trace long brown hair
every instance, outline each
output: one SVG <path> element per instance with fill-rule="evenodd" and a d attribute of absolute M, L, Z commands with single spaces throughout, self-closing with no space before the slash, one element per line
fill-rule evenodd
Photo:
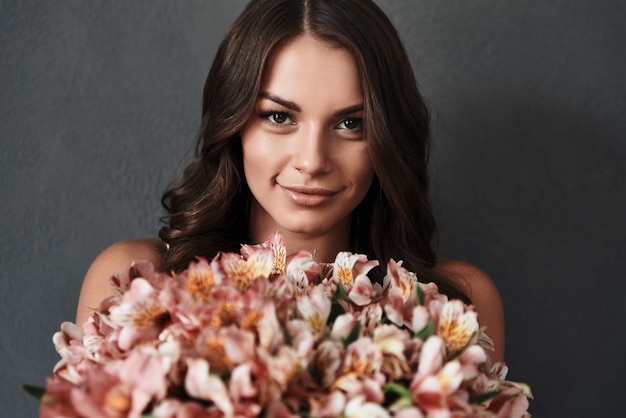
<path fill-rule="evenodd" d="M 429 195 L 428 161 L 430 150 L 429 112 L 419 92 L 410 62 L 395 28 L 381 9 L 371 0 L 252 0 L 233 24 L 219 48 L 204 87 L 202 123 L 194 160 L 186 169 L 179 183 L 164 193 L 162 203 L 168 214 L 158 236 L 170 246 L 164 258 L 164 270 L 183 270 L 195 256 L 213 257 L 219 251 L 237 251 L 241 243 L 247 242 L 250 195 L 243 172 L 240 133 L 252 113 L 259 92 L 263 70 L 272 52 L 287 40 L 306 34 L 350 51 L 355 57 L 360 74 L 364 100 L 364 134 L 376 175 L 369 193 L 353 214 L 354 251 L 362 252 L 386 265 L 387 259 L 403 260 L 405 267 L 417 273 L 422 280 L 436 281 L 443 293 L 469 301 L 467 297 L 452 281 L 433 272 L 437 259 L 434 247 L 437 229 Z"/>

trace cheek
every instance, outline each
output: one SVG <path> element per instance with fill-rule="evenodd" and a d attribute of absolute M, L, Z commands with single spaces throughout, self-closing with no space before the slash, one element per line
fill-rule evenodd
<path fill-rule="evenodd" d="M 346 165 L 349 169 L 351 180 L 355 188 L 361 190 L 365 189 L 367 191 L 371 185 L 375 174 L 373 166 L 369 157 L 367 150 L 358 150 L 361 152 L 355 153 L 345 153 L 353 157 L 346 160 Z"/>
<path fill-rule="evenodd" d="M 263 141 L 256 129 L 246 128 L 241 134 L 241 138 L 244 172 L 247 178 L 255 176 L 263 165 L 263 163 L 266 159 L 268 151 L 268 147 L 263 145 Z"/>

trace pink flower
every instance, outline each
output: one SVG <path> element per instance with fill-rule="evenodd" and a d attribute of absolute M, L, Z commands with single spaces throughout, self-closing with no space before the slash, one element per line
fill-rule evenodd
<path fill-rule="evenodd" d="M 70 382 L 57 376 L 46 378 L 46 391 L 41 400 L 39 412 L 39 418 L 46 418 L 71 417 L 77 417 L 78 414 L 71 402 L 70 397 L 72 390 L 75 390 L 76 386 Z"/>
<path fill-rule="evenodd" d="M 366 402 L 364 396 L 359 396 L 350 400 L 345 407 L 345 418 L 352 418 L 367 417 L 376 418 L 390 418 L 391 416 L 389 412 L 379 404 L 371 402 Z"/>
<path fill-rule="evenodd" d="M 57 351 L 62 358 L 55 366 L 53 371 L 56 373 L 69 366 L 71 366 L 69 371 L 63 376 L 74 383 L 79 383 L 82 379 L 76 371 L 74 367 L 85 360 L 93 360 L 91 352 L 83 345 L 84 332 L 72 322 L 62 322 L 60 332 L 55 333 L 53 337 L 53 342 Z"/>
<path fill-rule="evenodd" d="M 390 279 L 390 287 L 398 289 L 404 303 L 408 303 L 409 299 L 415 296 L 415 284 L 417 283 L 417 279 L 416 275 L 403 268 L 401 262 L 396 263 L 394 259 L 390 259 L 387 268 L 387 275 Z"/>
<path fill-rule="evenodd" d="M 420 356 L 418 369 L 411 383 L 411 392 L 415 393 L 417 389 L 425 378 L 433 375 L 442 367 L 444 360 L 444 353 L 445 345 L 443 340 L 435 335 L 426 340 L 421 348 L 421 352 Z"/>
<path fill-rule="evenodd" d="M 332 341 L 323 341 L 314 352 L 310 359 L 308 370 L 312 378 L 316 384 L 323 388 L 330 388 L 336 382 L 340 369 L 342 357 L 344 356 L 343 350 L 340 344 Z"/>
<path fill-rule="evenodd" d="M 187 371 L 185 379 L 185 388 L 188 394 L 194 398 L 214 402 L 218 409 L 226 416 L 233 416 L 234 408 L 227 389 L 222 380 L 218 377 L 209 373 L 209 363 L 203 359 L 193 359 L 187 359 Z"/>
<path fill-rule="evenodd" d="M 316 417 L 336 417 L 341 416 L 345 408 L 346 400 L 344 393 L 338 390 L 334 390 L 327 395 L 323 395 L 317 399 L 315 398 L 311 399 L 311 416 Z"/>
<path fill-rule="evenodd" d="M 165 373 L 157 353 L 138 350 L 132 351 L 126 359 L 106 364 L 104 370 L 113 375 L 117 376 L 128 392 L 132 405 L 129 409 L 129 416 L 135 416 L 139 417 L 149 403 L 153 400 L 159 400 L 165 397 L 167 386 L 165 379 Z"/>
<path fill-rule="evenodd" d="M 251 258 L 255 253 L 270 249 L 272 263 L 271 265 L 270 274 L 279 274 L 284 273 L 287 263 L 287 258 L 285 242 L 283 237 L 276 232 L 268 237 L 268 238 L 264 243 L 255 245 L 243 244 L 240 251 L 242 256 L 247 260 Z"/>
<path fill-rule="evenodd" d="M 118 305 L 111 307 L 107 320 L 113 327 L 120 327 L 118 345 L 123 350 L 128 350 L 135 344 L 142 342 L 151 341 L 158 336 L 164 325 L 164 321 L 168 315 L 167 311 L 163 308 L 158 299 L 158 292 L 150 284 L 146 279 L 138 278 L 132 281 L 129 289 L 123 296 L 122 302 Z"/>
<path fill-rule="evenodd" d="M 382 285 L 372 283 L 366 275 L 377 263 L 357 254 L 339 253 L 334 264 L 317 264 L 309 252 L 302 252 L 286 257 L 284 239 L 275 233 L 264 244 L 242 247 L 241 254 L 224 253 L 210 261 L 199 257 L 183 273 L 157 273 L 149 262 L 137 262 L 124 274 L 112 278 L 112 285 L 119 294 L 105 299 L 81 328 L 66 322 L 52 339 L 61 358 L 54 370 L 54 377 L 48 380 L 40 411 L 42 417 L 138 418 L 147 415 L 157 418 L 269 417 L 284 418 L 303 416 L 394 416 L 402 418 L 528 417 L 529 386 L 505 380 L 508 369 L 502 362 L 491 366 L 485 351 L 489 346 L 472 307 L 442 295 L 434 284 L 417 283 L 415 275 L 391 260 Z M 473 395 L 486 395 L 480 404 Z"/>
<path fill-rule="evenodd" d="M 477 339 L 479 328 L 476 312 L 467 307 L 459 300 L 452 300 L 445 303 L 441 309 L 436 332 L 445 342 L 449 353 L 456 353 L 469 345 L 472 341 Z"/>
<path fill-rule="evenodd" d="M 347 339 L 349 335 L 352 331 L 354 327 L 357 323 L 357 318 L 351 313 L 347 313 L 337 317 L 334 322 L 331 329 L 330 338 L 335 341 L 341 341 Z"/>
<path fill-rule="evenodd" d="M 299 275 L 299 272 L 303 272 L 305 275 L 309 283 L 314 282 L 318 277 L 321 271 L 319 264 L 315 262 L 312 254 L 307 251 L 300 251 L 287 257 L 286 276 L 289 278 L 295 275 Z"/>
<path fill-rule="evenodd" d="M 405 343 L 409 337 L 406 331 L 392 325 L 385 324 L 376 329 L 374 333 L 373 340 L 379 348 L 381 352 L 383 360 L 382 365 L 382 369 L 385 374 L 395 379 L 398 379 L 406 375 L 410 370 L 404 353 L 405 349 Z"/>
<path fill-rule="evenodd" d="M 322 287 L 315 287 L 308 296 L 304 295 L 297 299 L 297 309 L 302 318 L 309 328 L 314 334 L 319 336 L 324 332 L 329 315 L 331 311 L 331 300 L 326 297 Z"/>
<path fill-rule="evenodd" d="M 387 276 L 389 283 L 386 293 L 386 300 L 384 306 L 385 312 L 390 321 L 399 327 L 406 326 L 418 332 L 426 325 L 424 315 L 423 308 L 418 310 L 417 287 L 420 286 L 414 274 L 401 267 L 401 263 L 396 263 L 393 259 L 388 262 Z M 418 314 L 417 318 L 413 317 Z M 419 329 L 415 328 L 422 327 Z"/>
<path fill-rule="evenodd" d="M 218 414 L 212 413 L 207 410 L 200 403 L 194 402 L 182 402 L 176 399 L 166 399 L 155 406 L 152 415 L 156 418 L 211 418 L 224 415 L 218 411 Z"/>
<path fill-rule="evenodd" d="M 349 298 L 356 304 L 360 306 L 368 304 L 376 294 L 376 292 L 367 274 L 372 268 L 378 265 L 378 261 L 368 261 L 366 256 L 358 254 L 353 254 L 345 252 L 339 252 L 335 260 L 335 264 L 333 272 L 333 281 L 336 283 L 341 283 Z"/>
<path fill-rule="evenodd" d="M 228 278 L 229 282 L 233 284 L 240 292 L 245 292 L 251 286 L 255 279 L 262 277 L 267 277 L 271 274 L 273 267 L 272 253 L 270 249 L 262 248 L 257 251 L 253 252 L 247 260 L 238 255 L 231 253 L 222 254 L 220 262 L 225 274 Z"/>

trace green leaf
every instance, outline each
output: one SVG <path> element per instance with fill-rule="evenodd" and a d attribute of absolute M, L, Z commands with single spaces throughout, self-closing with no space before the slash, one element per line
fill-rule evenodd
<path fill-rule="evenodd" d="M 287 346 L 292 346 L 292 340 L 287 328 L 288 327 L 282 327 L 284 339 Z"/>
<path fill-rule="evenodd" d="M 352 303 L 351 299 L 348 296 L 344 289 L 343 284 L 341 281 L 339 281 L 337 287 L 335 294 L 333 296 L 333 301 L 341 299 Z"/>
<path fill-rule="evenodd" d="M 390 409 L 398 411 L 402 409 L 410 407 L 414 404 L 412 399 L 404 398 L 401 397 L 390 406 Z"/>
<path fill-rule="evenodd" d="M 360 321 L 356 321 L 356 322 L 348 335 L 345 339 L 341 339 L 344 345 L 344 347 L 348 346 L 349 344 L 357 340 L 359 336 L 360 326 Z"/>
<path fill-rule="evenodd" d="M 470 395 L 469 399 L 469 403 L 478 404 L 493 398 L 497 396 L 502 392 L 500 391 L 496 391 L 492 392 L 482 393 Z"/>
<path fill-rule="evenodd" d="M 419 305 L 423 305 L 424 304 L 425 294 L 420 284 L 421 283 L 416 283 L 416 288 L 417 298 Z"/>
<path fill-rule="evenodd" d="M 339 282 L 337 289 L 333 296 L 331 304 L 331 311 L 328 318 L 327 323 L 329 325 L 333 324 L 337 317 L 347 312 L 345 310 L 338 301 L 341 299 L 350 301 L 345 292 L 341 282 Z"/>
<path fill-rule="evenodd" d="M 384 392 L 391 392 L 398 395 L 401 399 L 408 399 L 412 400 L 413 396 L 407 387 L 399 383 L 387 383 L 383 388 Z"/>
<path fill-rule="evenodd" d="M 333 302 L 331 306 L 331 311 L 328 318 L 327 323 L 328 325 L 332 325 L 335 321 L 337 317 L 343 314 L 345 314 L 345 310 L 339 303 L 335 302 Z"/>
<path fill-rule="evenodd" d="M 418 333 L 414 334 L 414 336 L 420 339 L 425 341 L 428 338 L 434 334 L 434 321 L 430 320 L 424 328 L 420 331 Z"/>
<path fill-rule="evenodd" d="M 45 388 L 35 386 L 26 384 L 21 384 L 20 386 L 24 391 L 38 400 L 41 400 L 43 396 L 45 393 Z"/>

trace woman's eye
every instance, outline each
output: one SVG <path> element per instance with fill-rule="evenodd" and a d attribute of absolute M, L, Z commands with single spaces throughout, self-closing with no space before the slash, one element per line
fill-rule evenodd
<path fill-rule="evenodd" d="M 271 123 L 279 125 L 286 124 L 290 119 L 288 115 L 286 113 L 282 112 L 268 112 L 264 114 L 261 116 L 267 119 L 271 122 Z"/>
<path fill-rule="evenodd" d="M 341 129 L 345 129 L 351 131 L 360 131 L 362 128 L 362 119 L 358 118 L 347 118 L 340 122 L 339 126 Z"/>

